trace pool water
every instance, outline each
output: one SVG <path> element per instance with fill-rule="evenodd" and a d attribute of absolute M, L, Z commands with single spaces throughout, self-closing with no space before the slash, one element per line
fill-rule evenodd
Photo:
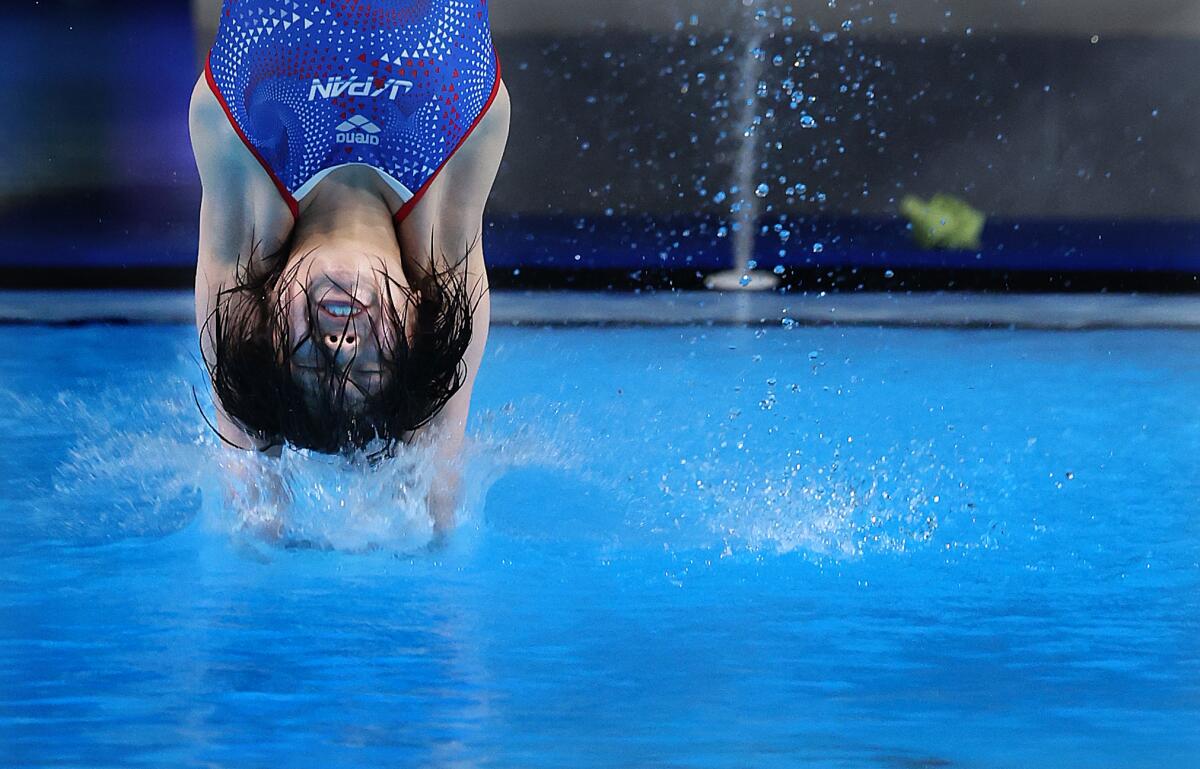
<path fill-rule="evenodd" d="M 474 404 L 470 494 L 460 531 L 432 549 L 407 474 L 420 475 L 420 456 L 355 475 L 324 459 L 289 457 L 284 475 L 296 501 L 293 547 L 258 542 L 236 533 L 238 516 L 218 493 L 221 457 L 191 398 L 201 384 L 188 327 L 0 327 L 0 618 L 0 764 L 9 767 L 568 767 L 1200 767 L 1200 335 L 1166 331 L 1068 333 L 810 328 L 495 328 Z"/>

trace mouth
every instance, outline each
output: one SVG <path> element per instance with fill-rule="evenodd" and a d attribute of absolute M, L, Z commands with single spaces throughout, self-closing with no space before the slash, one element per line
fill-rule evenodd
<path fill-rule="evenodd" d="M 326 299 L 318 303 L 317 306 L 319 312 L 329 317 L 340 320 L 352 319 L 364 312 L 366 308 L 361 303 L 351 300 L 334 300 Z"/>

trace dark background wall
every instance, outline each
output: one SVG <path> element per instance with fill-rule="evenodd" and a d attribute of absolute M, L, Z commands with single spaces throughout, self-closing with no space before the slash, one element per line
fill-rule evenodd
<path fill-rule="evenodd" d="M 1200 42 L 1180 39 L 1061 39 L 1049 37 L 821 38 L 806 31 L 764 42 L 765 70 L 748 92 L 736 85 L 736 65 L 710 53 L 723 47 L 740 53 L 746 41 L 705 35 L 693 46 L 675 36 L 649 37 L 610 31 L 596 37 L 513 36 L 502 40 L 506 77 L 516 105 L 511 155 L 495 201 L 504 210 L 599 212 L 610 206 L 625 211 L 721 211 L 712 198 L 733 183 L 731 166 L 749 125 L 739 123 L 739 101 L 763 81 L 767 95 L 756 99 L 756 178 L 770 185 L 769 205 L 786 211 L 885 214 L 894 211 L 898 194 L 955 191 L 995 215 L 1022 217 L 1113 218 L 1200 217 L 1200 78 L 1190 75 L 1200 61 Z M 795 110 L 780 84 L 790 77 L 808 98 Z M 803 69 L 770 64 L 776 55 L 793 62 L 795 50 L 805 51 Z M 784 189 L 803 183 L 809 194 L 785 196 Z M 816 120 L 806 129 L 803 114 Z"/>
<path fill-rule="evenodd" d="M 137 3 L 126 0 L 48 0 L 44 2 L 9 2 L 0 7 L 0 66 L 5 84 L 0 90 L 0 265 L 55 269 L 67 265 L 113 265 L 131 267 L 186 264 L 193 261 L 199 189 L 187 135 L 188 98 L 196 75 L 190 13 L 186 1 Z"/>
<path fill-rule="evenodd" d="M 756 255 L 783 264 L 924 264 L 1045 269 L 1195 269 L 1200 221 L 1200 77 L 1200 4 L 1189 0 L 873 0 L 802 3 L 720 0 L 592 0 L 495 0 L 491 13 L 514 108 L 513 133 L 489 214 L 493 263 L 505 267 L 713 267 L 729 261 L 729 231 L 752 203 L 758 213 Z M 0 26 L 0 48 L 12 87 L 0 94 L 0 264 L 190 264 L 198 190 L 186 139 L 186 103 L 217 2 L 61 0 L 6 4 Z M 988 213 L 991 224 L 981 253 L 924 255 L 909 250 L 896 210 L 899 196 L 954 192 Z M 753 174 L 740 180 L 734 166 L 748 146 Z M 750 190 L 766 184 L 762 199 Z"/>

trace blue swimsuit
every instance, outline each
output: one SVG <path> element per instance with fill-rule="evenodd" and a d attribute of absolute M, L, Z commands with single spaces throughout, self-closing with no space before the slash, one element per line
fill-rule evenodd
<path fill-rule="evenodd" d="M 224 0 L 220 29 L 206 68 L 206 79 L 240 137 L 274 181 L 295 216 L 299 202 L 334 168 L 360 163 L 375 169 L 405 203 L 396 216 L 399 221 L 410 211 L 451 156 L 461 146 L 495 99 L 501 77 L 489 27 L 487 0 Z"/>

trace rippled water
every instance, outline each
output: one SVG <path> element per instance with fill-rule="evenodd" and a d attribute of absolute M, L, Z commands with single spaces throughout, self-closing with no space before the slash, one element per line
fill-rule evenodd
<path fill-rule="evenodd" d="M 495 329 L 476 399 L 463 526 L 435 549 L 420 502 L 426 457 L 417 449 L 380 468 L 350 472 L 329 459 L 292 455 L 270 470 L 294 500 L 282 543 L 266 543 L 245 533 L 248 512 L 226 503 L 218 465 L 232 460 L 212 442 L 191 398 L 200 383 L 188 328 L 0 328 L 0 614 L 0 764 L 7 766 L 176 766 L 1183 767 L 1200 765 L 1200 481 L 1200 335 L 1171 332 L 1052 333 L 804 329 Z"/>

